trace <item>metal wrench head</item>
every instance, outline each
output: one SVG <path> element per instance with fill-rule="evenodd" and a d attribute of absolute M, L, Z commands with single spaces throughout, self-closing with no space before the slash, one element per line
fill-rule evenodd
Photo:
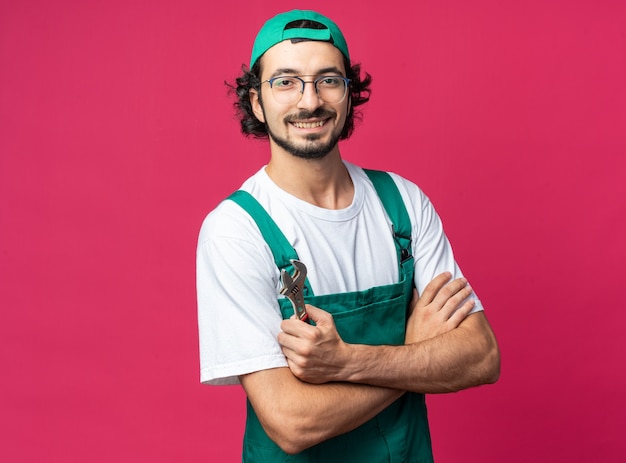
<path fill-rule="evenodd" d="M 284 268 L 281 272 L 281 278 L 283 285 L 280 291 L 280 293 L 290 299 L 297 318 L 301 320 L 306 321 L 308 318 L 304 301 L 303 289 L 306 278 L 307 272 L 306 266 L 298 260 L 292 259 L 291 262 L 295 270 L 292 276 Z"/>

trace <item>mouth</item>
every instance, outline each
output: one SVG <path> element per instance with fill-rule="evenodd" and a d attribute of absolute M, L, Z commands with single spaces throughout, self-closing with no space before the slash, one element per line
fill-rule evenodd
<path fill-rule="evenodd" d="M 290 123 L 295 127 L 299 129 L 312 129 L 321 127 L 326 123 L 328 119 L 323 120 L 309 122 L 301 121 L 291 121 Z"/>
<path fill-rule="evenodd" d="M 292 114 L 286 118 L 286 122 L 296 129 L 302 130 L 306 130 L 315 132 L 321 129 L 327 125 L 327 123 L 335 118 L 334 112 L 324 108 L 318 108 L 314 111 L 303 110 L 296 114 Z"/>

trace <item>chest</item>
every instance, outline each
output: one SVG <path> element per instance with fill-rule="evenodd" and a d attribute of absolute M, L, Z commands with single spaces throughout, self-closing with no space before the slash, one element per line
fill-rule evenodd
<path fill-rule="evenodd" d="M 348 217 L 335 217 L 331 219 L 314 216 L 295 210 L 285 211 L 274 219 L 298 254 L 299 258 L 307 265 L 309 279 L 315 294 L 329 294 L 353 291 L 361 291 L 372 287 L 390 284 L 398 281 L 398 265 L 391 227 L 382 208 L 375 205 L 361 208 L 358 213 Z"/>

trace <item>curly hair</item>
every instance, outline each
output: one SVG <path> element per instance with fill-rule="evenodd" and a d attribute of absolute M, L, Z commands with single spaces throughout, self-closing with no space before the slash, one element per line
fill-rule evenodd
<path fill-rule="evenodd" d="M 268 132 L 265 124 L 257 119 L 252 110 L 250 99 L 250 89 L 260 91 L 260 58 L 249 71 L 245 65 L 242 66 L 242 75 L 236 79 L 235 84 L 226 83 L 232 93 L 236 93 L 237 101 L 233 103 L 240 121 L 241 131 L 244 135 L 259 138 L 268 138 Z M 351 101 L 350 109 L 346 119 L 344 127 L 338 139 L 343 140 L 349 138 L 353 131 L 355 119 L 361 119 L 361 113 L 353 109 L 369 101 L 371 91 L 369 87 L 373 78 L 366 73 L 362 80 L 360 64 L 350 65 L 349 61 L 344 57 L 344 63 L 346 71 L 346 77 L 350 79 L 349 90 L 349 97 Z"/>

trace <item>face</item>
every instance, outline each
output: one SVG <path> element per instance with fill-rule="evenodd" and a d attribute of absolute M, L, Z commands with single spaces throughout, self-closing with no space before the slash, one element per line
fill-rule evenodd
<path fill-rule="evenodd" d="M 328 104 L 319 98 L 312 83 L 307 83 L 300 99 L 294 103 L 286 104 L 277 102 L 273 95 L 269 83 L 261 83 L 260 94 L 251 90 L 251 99 L 252 107 L 257 118 L 266 124 L 273 149 L 282 150 L 295 156 L 310 159 L 322 158 L 337 148 L 337 143 L 344 126 L 350 103 L 348 94 L 341 103 Z M 303 76 L 305 81 L 311 81 L 322 75 L 336 75 L 345 76 L 344 59 L 340 51 L 331 44 L 325 42 L 313 41 L 294 43 L 288 40 L 280 43 L 269 49 L 261 59 L 261 81 L 265 81 L 273 77 L 290 75 Z"/>

